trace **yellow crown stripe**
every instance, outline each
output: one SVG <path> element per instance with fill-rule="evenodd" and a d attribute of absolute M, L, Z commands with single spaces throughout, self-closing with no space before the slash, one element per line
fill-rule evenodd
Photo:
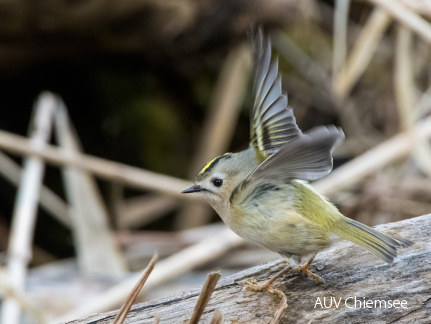
<path fill-rule="evenodd" d="M 232 154 L 230 153 L 226 153 L 221 156 L 219 156 L 215 158 L 209 162 L 203 167 L 199 173 L 200 174 L 204 173 L 213 163 L 214 162 L 222 157 L 226 156 L 227 155 Z"/>

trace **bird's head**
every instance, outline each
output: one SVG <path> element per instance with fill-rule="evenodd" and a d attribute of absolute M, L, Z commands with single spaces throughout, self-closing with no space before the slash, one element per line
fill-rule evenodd
<path fill-rule="evenodd" d="M 249 174 L 251 169 L 246 167 L 249 163 L 244 158 L 243 154 L 241 153 L 227 153 L 217 157 L 209 162 L 201 169 L 196 177 L 195 182 L 193 186 L 183 191 L 183 193 L 199 193 L 216 211 L 220 211 L 220 207 L 225 207 L 228 203 L 232 192 L 241 181 Z"/>

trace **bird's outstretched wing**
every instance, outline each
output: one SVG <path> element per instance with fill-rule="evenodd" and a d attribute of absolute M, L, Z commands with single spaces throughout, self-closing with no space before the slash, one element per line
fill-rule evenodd
<path fill-rule="evenodd" d="M 343 140 L 344 134 L 342 130 L 334 126 L 319 126 L 293 139 L 282 146 L 279 150 L 269 157 L 262 163 L 244 180 L 235 188 L 230 198 L 231 203 L 241 203 L 235 200 L 239 197 L 247 197 L 252 191 L 256 187 L 266 183 L 277 184 L 284 184 L 295 179 L 310 181 L 314 181 L 323 177 L 330 173 L 333 165 L 332 154 L 333 149 Z"/>
<path fill-rule="evenodd" d="M 254 148 L 260 161 L 264 161 L 267 157 L 276 152 L 282 145 L 303 134 L 296 124 L 292 108 L 288 107 L 288 100 L 286 95 L 282 93 L 281 84 L 281 77 L 278 71 L 278 58 L 271 63 L 271 46 L 270 42 L 265 36 L 261 28 L 258 28 L 254 34 L 253 40 L 254 50 L 254 73 L 253 96 L 253 104 L 250 117 L 251 125 L 251 144 Z"/>

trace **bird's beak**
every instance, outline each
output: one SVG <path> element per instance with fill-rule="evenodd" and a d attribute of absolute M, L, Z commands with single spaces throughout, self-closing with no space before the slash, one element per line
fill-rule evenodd
<path fill-rule="evenodd" d="M 199 192 L 201 191 L 201 187 L 199 185 L 196 185 L 192 186 L 190 188 L 186 189 L 183 191 L 181 192 L 184 193 L 190 193 Z"/>

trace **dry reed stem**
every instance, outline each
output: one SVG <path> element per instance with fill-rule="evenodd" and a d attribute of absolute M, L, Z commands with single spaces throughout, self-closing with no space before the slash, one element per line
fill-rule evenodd
<path fill-rule="evenodd" d="M 430 113 L 431 109 L 431 84 L 427 89 L 421 96 L 418 102 L 418 106 L 416 118 L 414 119 L 419 119 Z"/>
<path fill-rule="evenodd" d="M 109 190 L 107 194 L 107 206 L 111 216 L 116 229 L 120 229 L 120 230 L 125 228 L 121 222 L 123 216 L 122 212 L 124 211 L 125 202 L 124 193 L 124 185 L 113 182 L 108 184 Z"/>
<path fill-rule="evenodd" d="M 31 259 L 31 252 L 32 242 L 37 214 L 37 207 L 45 166 L 44 161 L 39 157 L 31 155 L 24 160 L 23 172 L 15 203 L 12 220 L 11 232 L 8 247 L 8 256 L 7 269 L 9 273 L 11 281 L 11 285 L 17 294 L 21 294 L 24 289 L 27 271 L 27 266 Z M 53 94 L 44 92 L 37 99 L 32 118 L 29 132 L 31 138 L 28 143 L 31 148 L 37 150 L 43 150 L 50 136 L 53 114 L 58 103 L 57 99 Z M 19 304 L 15 300 L 7 299 L 2 303 L 0 323 L 17 324 L 20 322 L 21 309 Z"/>
<path fill-rule="evenodd" d="M 313 83 L 317 87 L 324 88 L 328 88 L 330 79 L 327 73 L 320 65 L 313 61 L 311 57 L 304 52 L 293 40 L 288 37 L 286 33 L 280 31 L 272 33 L 273 42 L 280 55 L 286 60 L 290 62 L 293 67 L 306 79 Z"/>
<path fill-rule="evenodd" d="M 23 310 L 34 319 L 39 324 L 46 324 L 48 315 L 45 312 L 35 305 L 33 301 L 27 296 L 16 290 L 12 287 L 9 273 L 4 268 L 0 267 L 0 298 L 6 299 L 7 298 L 12 299 L 17 302 L 22 310 Z"/>
<path fill-rule="evenodd" d="M 391 20 L 390 15 L 380 8 L 375 8 L 371 14 L 366 24 L 362 30 L 357 40 L 345 65 L 337 76 L 337 78 L 334 82 L 334 93 L 339 100 L 344 101 L 348 94 L 362 74 L 368 65 L 379 43 Z"/>
<path fill-rule="evenodd" d="M 412 31 L 403 25 L 399 25 L 397 31 L 395 65 L 395 96 L 400 118 L 400 124 L 401 130 L 406 130 L 410 129 L 415 121 L 415 117 L 419 115 L 418 111 L 421 107 L 416 104 L 416 89 L 414 79 L 414 73 L 412 65 L 413 59 L 411 54 L 412 48 Z M 431 150 L 427 139 L 420 139 L 414 146 L 412 153 L 415 160 L 421 170 L 431 176 Z"/>
<path fill-rule="evenodd" d="M 223 317 L 221 312 L 217 307 L 215 310 L 212 318 L 210 324 L 222 324 L 223 322 Z"/>
<path fill-rule="evenodd" d="M 426 41 L 431 43 L 431 24 L 422 18 L 409 8 L 399 1 L 389 0 L 367 0 L 370 2 L 380 7 L 386 11 L 392 16 L 407 27 L 414 31 L 419 35 Z"/>
<path fill-rule="evenodd" d="M 349 15 L 350 0 L 336 0 L 335 5 L 334 19 L 333 54 L 333 83 L 337 78 L 337 77 L 345 63 L 347 52 L 347 31 L 348 27 Z"/>
<path fill-rule="evenodd" d="M 198 324 L 201 317 L 209 301 L 218 281 L 221 276 L 219 272 L 213 272 L 208 274 L 207 278 L 204 285 L 201 290 L 198 300 L 193 311 L 193 313 L 189 321 L 189 324 Z"/>
<path fill-rule="evenodd" d="M 156 267 L 152 275 L 148 280 L 143 291 L 168 280 L 176 277 L 183 273 L 218 257 L 222 255 L 227 251 L 242 244 L 243 240 L 238 236 L 228 229 L 224 229 L 199 243 L 191 246 L 159 262 Z M 121 302 L 128 294 L 141 275 L 135 275 L 110 288 L 90 303 L 83 304 L 60 317 L 53 320 L 52 323 L 64 322 L 85 316 L 93 313 L 100 312 L 113 308 Z"/>
<path fill-rule="evenodd" d="M 431 117 L 429 117 L 413 125 L 412 129 L 407 132 L 400 133 L 364 153 L 358 157 L 339 167 L 335 170 L 327 177 L 313 184 L 315 188 L 324 194 L 330 196 L 343 189 L 356 184 L 365 177 L 383 168 L 393 162 L 409 155 L 412 151 L 416 143 L 420 140 L 431 137 Z"/>
<path fill-rule="evenodd" d="M 69 210 L 67 204 L 54 192 L 49 188 L 43 185 L 42 185 L 40 193 L 39 201 L 42 208 L 44 209 L 52 216 L 65 226 L 70 228 L 70 219 Z M 19 185 L 22 174 L 22 168 L 12 159 L 8 156 L 2 152 L 0 152 L 0 171 L 1 175 L 11 183 L 18 187 Z"/>
<path fill-rule="evenodd" d="M 113 324 L 122 324 L 125 320 L 129 311 L 139 294 L 148 278 L 155 266 L 158 260 L 158 254 L 154 252 L 154 255 L 145 269 L 141 277 L 134 287 L 120 309 L 115 319 Z"/>
<path fill-rule="evenodd" d="M 417 142 L 414 148 L 413 153 L 414 158 L 418 165 L 420 170 L 429 176 L 431 176 L 431 148 L 428 140 L 426 139 L 422 139 Z"/>
<path fill-rule="evenodd" d="M 99 177 L 112 181 L 126 184 L 132 187 L 153 190 L 176 197 L 180 197 L 184 199 L 189 199 L 200 200 L 194 195 L 182 195 L 181 191 L 190 186 L 191 182 L 168 176 L 159 174 L 134 167 L 92 156 L 84 154 L 69 152 L 51 145 L 46 145 L 43 149 L 32 147 L 31 141 L 21 136 L 0 130 L 0 148 L 1 148 L 13 154 L 22 155 L 30 154 L 42 158 L 48 163 L 55 165 L 69 165 L 90 172 Z"/>
<path fill-rule="evenodd" d="M 206 117 L 200 136 L 201 139 L 197 147 L 190 170 L 190 177 L 194 178 L 197 172 L 203 165 L 217 156 L 227 151 L 230 142 L 233 136 L 244 98 L 250 73 L 251 59 L 251 53 L 249 47 L 242 44 L 233 49 L 228 56 L 215 86 L 209 106 L 209 112 Z M 207 205 L 197 205 L 192 203 L 186 205 L 178 217 L 178 229 L 180 230 L 200 226 L 209 222 L 212 213 Z"/>
<path fill-rule="evenodd" d="M 423 215 L 427 213 L 431 210 L 431 204 L 410 199 L 395 197 L 397 198 L 390 197 L 386 197 L 382 196 L 384 197 L 379 197 L 379 203 L 381 204 L 381 208 L 387 212 L 395 214 L 399 213 L 411 216 Z"/>
<path fill-rule="evenodd" d="M 154 194 L 147 194 L 141 196 L 130 198 L 123 202 L 119 212 L 119 216 L 117 220 L 117 223 L 120 229 L 126 229 L 142 227 L 160 218 L 177 207 L 178 203 L 169 196 Z"/>
<path fill-rule="evenodd" d="M 62 168 L 64 183 L 72 217 L 73 230 L 72 233 L 75 239 L 78 263 L 81 271 L 88 275 L 98 274 L 115 278 L 119 278 L 127 271 L 127 266 L 113 237 L 108 222 L 108 213 L 101 194 L 92 174 L 82 170 L 67 165 Z M 82 149 L 75 130 L 69 118 L 67 110 L 63 102 L 59 99 L 59 103 L 55 115 L 55 125 L 56 135 L 59 145 L 66 151 L 71 154 L 80 154 Z"/>
<path fill-rule="evenodd" d="M 407 6 L 408 7 L 412 10 L 423 15 L 427 15 L 425 16 L 431 17 L 431 4 L 429 1 L 425 0 L 402 0 L 403 5 Z"/>
<path fill-rule="evenodd" d="M 394 88 L 396 102 L 400 119 L 400 129 L 403 131 L 410 129 L 414 121 L 415 94 L 414 75 L 412 64 L 411 50 L 412 44 L 412 32 L 403 25 L 399 25 L 397 29 L 395 57 L 395 67 Z"/>

